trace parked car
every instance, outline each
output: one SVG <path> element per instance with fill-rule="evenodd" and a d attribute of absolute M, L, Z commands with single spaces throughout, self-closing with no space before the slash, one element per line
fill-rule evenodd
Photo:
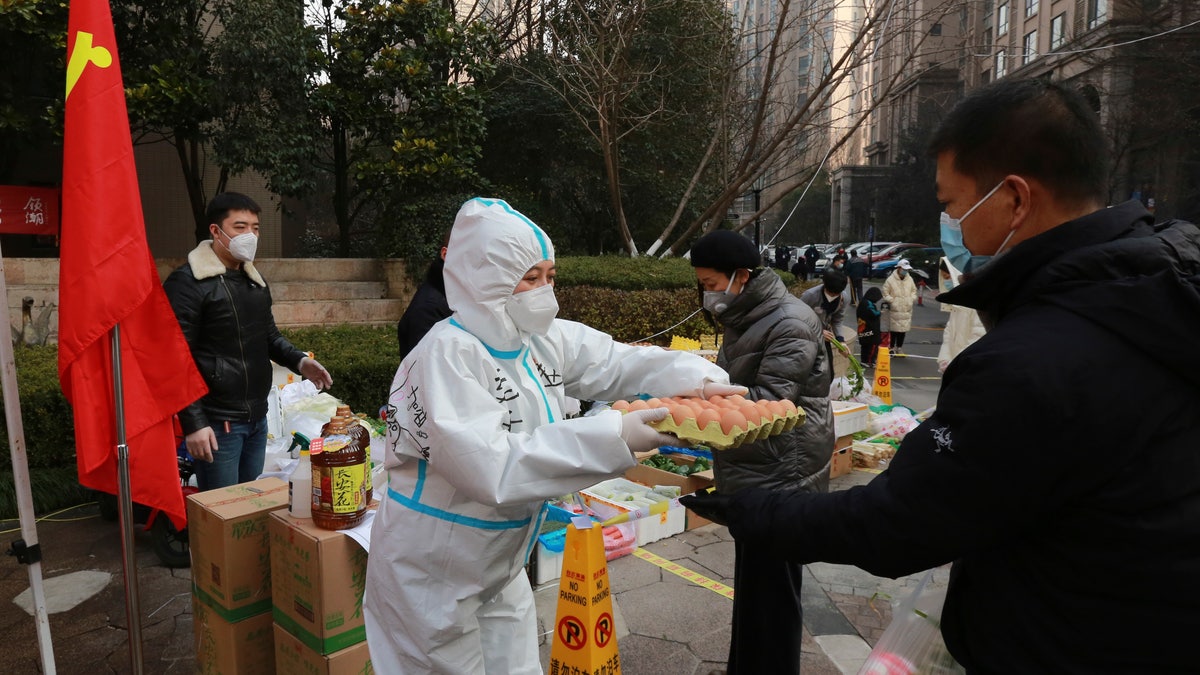
<path fill-rule="evenodd" d="M 917 274 L 924 276 L 927 282 L 931 284 L 937 277 L 939 260 L 944 254 L 942 249 L 938 247 L 908 248 L 896 256 L 873 263 L 870 274 L 871 278 L 883 278 L 890 274 L 901 259 L 907 259 Z"/>
<path fill-rule="evenodd" d="M 870 255 L 873 260 L 879 258 L 881 252 L 888 248 L 899 244 L 899 242 L 860 242 L 846 245 L 839 244 L 832 247 L 822 257 L 818 259 L 816 267 L 817 272 L 823 272 L 825 268 L 836 255 L 839 248 L 844 249 L 848 258 L 851 250 L 857 250 L 859 256 L 865 259 Z"/>

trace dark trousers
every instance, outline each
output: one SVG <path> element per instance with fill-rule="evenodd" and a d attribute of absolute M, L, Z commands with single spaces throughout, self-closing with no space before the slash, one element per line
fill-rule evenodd
<path fill-rule="evenodd" d="M 902 347 L 904 343 L 906 332 L 901 332 L 893 331 L 890 333 L 891 337 L 891 348 L 893 351 Z"/>
<path fill-rule="evenodd" d="M 732 632 L 727 670 L 728 675 L 798 675 L 800 670 L 802 627 L 801 585 L 802 581 L 802 565 L 787 562 L 735 541 L 735 563 Z"/>
<path fill-rule="evenodd" d="M 871 364 L 875 364 L 879 345 L 879 337 L 876 335 L 868 338 L 864 338 L 860 336 L 859 340 L 861 352 L 860 363 L 864 365 Z"/>
<path fill-rule="evenodd" d="M 863 290 L 863 278 L 859 277 L 852 277 L 850 280 L 852 303 L 856 305 L 861 301 Z"/>

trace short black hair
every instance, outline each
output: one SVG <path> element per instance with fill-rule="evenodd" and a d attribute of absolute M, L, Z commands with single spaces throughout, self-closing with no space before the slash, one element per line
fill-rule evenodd
<path fill-rule="evenodd" d="M 261 211 L 260 206 L 251 198 L 243 194 L 234 192 L 224 192 L 213 197 L 206 209 L 206 216 L 208 223 L 220 226 L 231 211 L 248 211 L 258 215 Z"/>
<path fill-rule="evenodd" d="M 870 301 L 875 302 L 882 300 L 882 290 L 877 286 L 871 286 L 863 293 L 863 298 Z"/>
<path fill-rule="evenodd" d="M 1050 189 L 1056 198 L 1075 204 L 1097 201 L 1102 204 L 1107 202 L 1107 146 L 1099 120 L 1081 93 L 1062 84 L 1038 79 L 1003 79 L 972 92 L 953 109 L 935 132 L 929 144 L 930 154 L 937 155 L 950 150 L 954 155 L 954 170 L 976 181 L 979 190 L 986 191 L 1010 173 L 1035 179 Z"/>
<path fill-rule="evenodd" d="M 827 268 L 824 272 L 822 278 L 822 283 L 825 289 L 834 293 L 840 293 L 847 287 L 847 275 L 839 269 Z"/>

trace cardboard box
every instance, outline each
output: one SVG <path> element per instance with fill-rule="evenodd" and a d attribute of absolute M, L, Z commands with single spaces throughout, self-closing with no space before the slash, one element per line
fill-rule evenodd
<path fill-rule="evenodd" d="M 831 459 L 830 478 L 837 478 L 848 474 L 852 471 L 853 465 L 852 453 L 851 448 L 847 448 L 835 449 Z"/>
<path fill-rule="evenodd" d="M 361 642 L 327 655 L 321 654 L 311 649 L 299 639 L 289 633 L 280 624 L 274 624 L 275 666 L 277 675 L 296 675 L 301 674 L 324 675 L 373 675 L 375 671 L 372 666 L 366 641 Z"/>
<path fill-rule="evenodd" d="M 201 602 L 213 608 L 229 623 L 271 611 L 271 575 L 267 518 L 271 511 L 287 507 L 288 487 L 286 482 L 277 478 L 267 478 L 226 488 L 197 493 L 188 497 L 187 509 L 194 593 Z"/>
<path fill-rule="evenodd" d="M 868 428 L 869 422 L 869 408 L 866 404 L 835 400 L 830 403 L 833 411 L 835 430 L 835 435 L 839 437 L 848 436 Z"/>
<path fill-rule="evenodd" d="M 270 531 L 273 615 L 275 622 L 318 654 L 329 654 L 342 650 L 365 640 L 362 601 L 366 577 L 367 552 L 343 532 L 319 528 L 309 519 L 295 519 L 285 511 L 270 513 L 269 526 Z"/>
<path fill-rule="evenodd" d="M 269 611 L 234 622 L 226 621 L 218 611 L 193 596 L 193 623 L 196 664 L 196 672 L 208 675 L 258 675 L 275 671 L 275 649 L 272 631 L 271 615 Z"/>
<path fill-rule="evenodd" d="M 680 487 L 682 494 L 689 494 L 712 486 L 715 481 L 712 468 L 689 476 L 684 476 L 639 463 L 627 471 L 623 476 L 628 480 L 652 487 L 658 485 L 670 485 Z M 685 530 L 692 530 L 712 522 L 697 515 L 692 510 L 686 509 Z M 693 456 L 673 453 L 666 456 L 678 464 L 693 464 L 697 458 Z"/>
<path fill-rule="evenodd" d="M 636 546 L 643 546 L 684 531 L 686 517 L 684 508 L 672 508 L 661 514 L 636 521 Z M 610 501 L 589 491 L 596 487 L 635 483 L 623 478 L 614 478 L 580 492 L 585 504 L 603 520 L 635 509 L 627 505 Z M 638 484 L 640 488 L 646 486 Z"/>

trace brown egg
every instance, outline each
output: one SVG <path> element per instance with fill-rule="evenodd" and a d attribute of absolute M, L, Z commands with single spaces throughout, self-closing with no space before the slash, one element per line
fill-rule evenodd
<path fill-rule="evenodd" d="M 737 394 L 733 394 L 726 397 L 729 400 L 735 404 L 739 405 L 746 400 L 742 395 Z"/>
<path fill-rule="evenodd" d="M 657 398 L 651 398 L 646 401 L 648 408 L 655 408 L 664 407 L 665 403 L 661 399 Z"/>
<path fill-rule="evenodd" d="M 649 408 L 648 403 L 644 400 L 639 399 L 632 401 L 629 405 L 629 411 L 645 410 Z"/>
<path fill-rule="evenodd" d="M 720 423 L 720 413 L 714 410 L 706 410 L 696 415 L 696 422 L 699 428 L 702 430 L 706 429 L 710 423 Z"/>
<path fill-rule="evenodd" d="M 785 399 L 780 401 L 780 403 L 788 414 L 793 413 L 797 410 L 796 406 L 791 400 Z"/>
<path fill-rule="evenodd" d="M 629 410 L 630 406 L 629 401 L 623 400 L 619 400 L 612 403 L 612 409 L 624 412 Z"/>
<path fill-rule="evenodd" d="M 681 404 L 670 406 L 671 410 L 671 415 L 676 424 L 682 426 L 685 420 L 695 418 L 695 411 L 688 406 Z"/>
<path fill-rule="evenodd" d="M 729 434 L 734 433 L 734 429 L 747 430 L 749 426 L 745 417 L 739 411 L 731 409 L 726 409 L 722 411 L 720 422 L 723 433 Z"/>
<path fill-rule="evenodd" d="M 755 404 L 745 401 L 738 406 L 738 410 L 747 420 L 751 425 L 762 425 L 762 415 L 760 410 Z"/>

